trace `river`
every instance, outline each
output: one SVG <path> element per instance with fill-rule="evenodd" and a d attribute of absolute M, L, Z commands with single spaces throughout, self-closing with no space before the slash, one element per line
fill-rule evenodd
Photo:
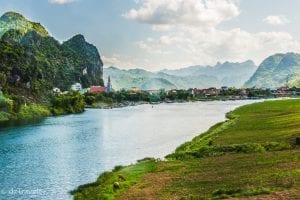
<path fill-rule="evenodd" d="M 69 191 L 82 184 L 95 181 L 99 174 L 118 165 L 127 165 L 145 157 L 161 158 L 174 151 L 176 147 L 203 132 L 216 123 L 225 120 L 225 114 L 239 106 L 250 103 L 254 101 L 216 101 L 212 102 L 201 102 L 174 104 L 145 105 L 107 110 L 88 109 L 82 114 L 54 117 L 50 117 L 37 124 L 0 129 L 0 199 L 6 200 L 15 199 L 35 199 L 39 200 L 48 199 L 62 200 L 71 199 Z"/>

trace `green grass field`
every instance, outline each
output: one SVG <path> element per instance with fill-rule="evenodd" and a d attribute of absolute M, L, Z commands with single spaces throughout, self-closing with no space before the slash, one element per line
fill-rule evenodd
<path fill-rule="evenodd" d="M 229 121 L 213 126 L 209 131 L 178 147 L 174 153 L 167 156 L 167 161 L 146 161 L 111 172 L 104 173 L 95 183 L 79 187 L 73 194 L 75 199 L 199 199 L 217 199 L 232 198 L 241 199 L 245 198 L 250 199 L 260 198 L 265 199 L 300 199 L 300 147 L 296 143 L 296 138 L 300 136 L 300 100 L 283 100 L 279 101 L 270 101 L 244 106 L 228 114 Z M 113 189 L 113 185 L 117 181 L 120 185 L 120 189 Z"/>

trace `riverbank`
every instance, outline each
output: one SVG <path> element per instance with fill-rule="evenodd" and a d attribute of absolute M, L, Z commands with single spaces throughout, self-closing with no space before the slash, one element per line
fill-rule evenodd
<path fill-rule="evenodd" d="M 20 111 L 16 113 L 11 112 L 7 112 L 1 111 L 0 114 L 0 127 L 5 127 L 10 126 L 16 124 L 24 124 L 38 121 L 46 117 L 52 116 L 52 114 L 50 111 L 47 106 L 45 106 L 37 104 L 29 104 L 31 105 L 21 106 Z"/>
<path fill-rule="evenodd" d="M 135 102 L 131 101 L 127 101 L 114 103 L 108 102 L 96 102 L 91 105 L 86 105 L 85 108 L 104 109 L 122 108 L 125 107 L 142 105 L 146 104 L 157 105 L 165 103 L 169 104 L 176 103 L 181 103 L 198 102 L 202 102 L 221 101 L 231 101 L 250 100 L 265 100 L 262 98 L 242 98 L 244 99 L 236 98 L 198 98 L 200 99 L 192 100 L 175 100 L 171 101 L 171 100 L 155 102 L 139 101 Z"/>
<path fill-rule="evenodd" d="M 174 153 L 167 156 L 167 161 L 162 161 L 151 159 L 143 160 L 134 165 L 123 167 L 117 167 L 111 172 L 103 173 L 96 182 L 81 186 L 74 191 L 74 199 L 137 199 L 141 198 L 148 199 L 202 199 L 215 199 L 235 197 L 241 198 L 258 195 L 263 198 L 275 198 L 282 195 L 287 199 L 296 199 L 300 197 L 300 148 L 295 139 L 299 138 L 300 110 L 300 100 L 282 100 L 280 101 L 269 101 L 241 107 L 228 114 L 229 120 L 214 126 L 207 132 L 178 147 Z"/>
<path fill-rule="evenodd" d="M 131 106 L 135 106 L 147 104 L 152 104 L 148 102 L 129 102 L 113 103 L 101 102 L 97 102 L 90 105 L 86 105 L 85 108 L 100 109 L 105 109 L 122 108 Z"/>
<path fill-rule="evenodd" d="M 45 117 L 62 115 L 80 113 L 84 112 L 84 108 L 85 104 L 84 101 L 83 96 L 78 93 L 69 93 L 64 95 L 54 96 L 47 101 L 43 102 L 34 102 L 36 103 L 31 102 L 27 103 L 23 101 L 20 97 L 16 96 L 8 97 L 2 97 L 0 100 L 0 127 L 5 127 L 13 125 L 25 124 L 39 121 L 45 118 Z"/>

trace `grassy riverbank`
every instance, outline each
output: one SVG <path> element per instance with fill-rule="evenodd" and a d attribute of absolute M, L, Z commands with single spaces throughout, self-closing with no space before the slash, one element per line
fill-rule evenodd
<path fill-rule="evenodd" d="M 54 96 L 47 101 L 43 102 L 31 102 L 25 103 L 21 98 L 17 96 L 7 97 L 2 96 L 0 100 L 0 127 L 4 127 L 17 124 L 21 124 L 39 121 L 40 120 L 46 117 L 60 115 L 76 113 L 80 113 L 84 111 L 85 104 L 83 96 L 78 93 L 69 93 L 64 95 Z"/>
<path fill-rule="evenodd" d="M 73 193 L 75 199 L 201 199 L 217 199 L 234 197 L 242 199 L 247 197 L 253 199 L 258 196 L 263 198 L 300 199 L 300 149 L 296 142 L 296 138 L 300 136 L 300 100 L 283 100 L 281 101 L 271 101 L 244 106 L 228 114 L 229 120 L 214 126 L 207 132 L 178 147 L 174 153 L 167 156 L 167 161 L 146 160 L 130 166 L 117 168 L 113 171 L 102 174 L 96 182 L 81 186 Z M 113 187 L 115 182 L 119 182 L 119 189 Z"/>
<path fill-rule="evenodd" d="M 36 104 L 29 104 L 31 105 L 21 106 L 19 112 L 15 113 L 13 112 L 7 112 L 1 111 L 0 114 L 0 126 L 3 127 L 4 127 L 16 124 L 22 124 L 26 123 L 35 122 L 44 118 L 52 115 L 52 114 L 48 108 L 47 106 Z"/>

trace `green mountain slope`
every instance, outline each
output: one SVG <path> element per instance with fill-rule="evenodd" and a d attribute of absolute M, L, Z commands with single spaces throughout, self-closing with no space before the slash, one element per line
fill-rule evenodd
<path fill-rule="evenodd" d="M 294 53 L 289 53 L 285 54 L 276 54 L 269 57 L 263 61 L 257 70 L 254 74 L 245 84 L 246 87 L 261 87 L 274 88 L 282 86 L 288 81 L 290 86 L 300 86 L 299 82 L 300 74 L 300 54 Z"/>
<path fill-rule="evenodd" d="M 0 21 L 0 38 L 1 38 L 3 34 L 10 30 L 17 30 L 21 32 L 23 34 L 25 34 L 30 31 L 34 31 L 38 33 L 40 35 L 44 37 L 50 36 L 49 35 L 46 29 L 39 23 L 32 22 L 26 19 L 25 17 L 18 13 L 12 12 L 8 12 L 1 16 Z"/>
<path fill-rule="evenodd" d="M 45 95 L 51 91 L 53 87 L 58 87 L 66 91 L 75 82 L 81 82 L 85 88 L 94 84 L 99 85 L 103 84 L 102 76 L 103 72 L 103 65 L 98 51 L 96 47 L 86 42 L 82 35 L 77 35 L 62 44 L 48 34 L 44 27 L 36 23 L 30 22 L 20 15 L 11 13 L 7 13 L 1 17 L 0 29 L 2 36 L 0 42 L 0 75 L 3 79 L 1 85 L 4 91 L 9 93 L 28 96 L 37 95 Z M 8 29 L 7 27 L 15 28 L 17 29 Z"/>

